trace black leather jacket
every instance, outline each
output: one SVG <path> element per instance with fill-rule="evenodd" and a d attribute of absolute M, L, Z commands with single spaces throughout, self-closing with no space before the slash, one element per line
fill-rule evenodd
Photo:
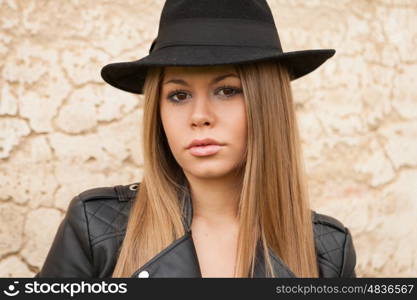
<path fill-rule="evenodd" d="M 107 278 L 111 276 L 115 266 L 119 248 L 124 237 L 130 208 L 134 200 L 139 183 L 127 185 L 119 185 L 112 187 L 100 187 L 87 190 L 76 196 L 71 201 L 65 217 L 59 227 L 43 266 L 34 277 L 68 277 L 91 278 Z M 315 243 L 320 277 L 355 277 L 356 255 L 350 232 L 341 222 L 332 217 L 312 211 L 313 216 Z M 201 274 L 190 228 L 192 216 L 192 206 L 189 197 L 183 197 L 186 232 L 184 236 L 175 241 L 164 249 L 129 277 L 201 277 Z M 270 256 L 275 271 L 278 277 L 296 277 L 293 273 L 271 249 Z M 264 273 L 262 251 L 258 251 L 256 256 L 255 277 L 265 277 Z"/>

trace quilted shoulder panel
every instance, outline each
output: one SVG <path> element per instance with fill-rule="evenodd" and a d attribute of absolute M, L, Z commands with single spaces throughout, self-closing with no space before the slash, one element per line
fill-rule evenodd
<path fill-rule="evenodd" d="M 97 187 L 89 189 L 88 189 L 84 191 L 79 194 L 80 199 L 84 202 L 93 200 L 98 199 L 118 199 L 118 196 L 116 192 L 115 187 Z"/>
<path fill-rule="evenodd" d="M 107 187 L 100 187 L 89 189 L 80 193 L 79 197 L 84 204 L 90 240 L 92 246 L 108 238 L 116 236 L 125 233 L 129 213 L 132 201 L 137 191 L 131 188 L 138 184 L 130 184 L 130 185 Z M 127 190 L 131 192 L 131 193 L 125 191 Z"/>
<path fill-rule="evenodd" d="M 343 232 L 346 232 L 346 229 L 342 222 L 341 222 L 337 219 L 331 216 L 323 214 L 318 213 L 314 211 L 313 212 L 313 223 L 318 224 L 324 224 L 337 229 Z"/>
<path fill-rule="evenodd" d="M 313 212 L 313 227 L 316 247 L 320 270 L 327 277 L 339 277 L 344 263 L 344 253 L 348 231 L 340 221 L 333 217 L 326 215 Z"/>

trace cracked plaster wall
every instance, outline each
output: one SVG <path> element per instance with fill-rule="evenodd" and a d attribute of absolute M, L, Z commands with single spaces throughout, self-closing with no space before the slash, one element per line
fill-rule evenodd
<path fill-rule="evenodd" d="M 99 74 L 100 68 L 111 61 L 133 60 L 146 55 L 150 44 L 156 32 L 163 1 L 135 0 L 124 1 L 88 0 L 81 1 L 33 0 L 0 0 L 0 277 L 32 277 L 44 261 L 58 226 L 72 197 L 85 189 L 105 185 L 126 184 L 141 180 L 142 158 L 138 133 L 141 125 L 142 97 L 114 89 L 104 83 Z M 313 208 L 340 219 L 352 232 L 357 253 L 357 276 L 378 277 L 417 276 L 417 198 L 417 51 L 417 2 L 412 0 L 292 0 L 269 0 L 279 31 L 284 50 L 315 48 L 336 48 L 336 56 L 314 73 L 293 83 Z"/>

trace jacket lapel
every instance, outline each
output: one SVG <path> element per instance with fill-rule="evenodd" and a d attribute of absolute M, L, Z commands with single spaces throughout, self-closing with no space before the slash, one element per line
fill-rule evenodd
<path fill-rule="evenodd" d="M 184 227 L 186 234 L 172 243 L 156 255 L 141 267 L 133 273 L 131 277 L 144 277 L 165 278 L 184 277 L 189 278 L 198 277 L 202 277 L 195 246 L 193 242 L 191 227 L 193 212 L 191 199 L 187 190 L 178 195 L 182 205 Z M 269 248 L 269 253 L 272 265 L 276 275 L 281 278 L 289 278 L 296 277 L 294 274 L 278 255 L 277 255 Z M 262 248 L 259 243 L 257 247 L 255 262 L 254 277 L 261 278 L 265 277 L 264 258 Z"/>
<path fill-rule="evenodd" d="M 164 249 L 134 273 L 131 277 L 140 277 L 140 274 L 149 274 L 149 277 L 163 278 L 170 277 L 202 277 L 194 245 L 192 239 L 191 232 L 187 232 L 184 236 L 174 242 Z"/>

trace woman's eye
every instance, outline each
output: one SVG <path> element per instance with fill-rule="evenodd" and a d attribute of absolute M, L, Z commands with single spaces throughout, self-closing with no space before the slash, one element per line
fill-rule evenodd
<path fill-rule="evenodd" d="M 181 101 L 181 100 L 185 100 L 187 98 L 187 94 L 185 93 L 181 93 L 183 92 L 179 93 L 178 93 L 173 96 L 177 96 L 177 99 Z"/>
<path fill-rule="evenodd" d="M 184 101 L 191 96 L 189 93 L 183 91 L 177 90 L 179 91 L 174 91 L 168 95 L 168 99 L 175 104 L 178 104 Z M 233 96 L 242 92 L 242 89 L 231 87 L 223 86 L 225 87 L 221 87 L 214 93 L 217 95 L 228 98 Z"/>
<path fill-rule="evenodd" d="M 222 88 L 219 90 L 224 92 L 223 93 L 219 92 L 222 96 L 224 96 L 228 97 L 234 95 L 237 91 L 236 89 L 227 87 L 226 88 Z"/>
<path fill-rule="evenodd" d="M 172 92 L 168 97 L 169 100 L 175 103 L 178 103 L 183 101 L 186 100 L 187 96 L 187 93 L 183 92 Z"/>

